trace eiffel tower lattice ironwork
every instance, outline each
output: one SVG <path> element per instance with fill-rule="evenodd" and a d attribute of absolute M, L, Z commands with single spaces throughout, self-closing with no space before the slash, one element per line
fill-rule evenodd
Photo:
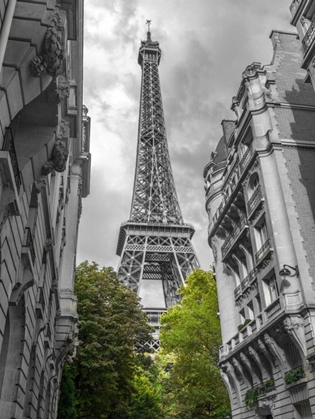
<path fill-rule="evenodd" d="M 194 233 L 194 227 L 184 223 L 176 192 L 172 171 L 166 135 L 158 68 L 160 62 L 161 54 L 159 43 L 152 41 L 149 25 L 151 21 L 147 21 L 148 25 L 147 39 L 141 42 L 138 58 L 138 62 L 142 69 L 141 92 L 138 137 L 137 154 L 133 195 L 131 208 L 130 219 L 122 224 L 120 228 L 117 250 L 117 255 L 121 256 L 118 271 L 118 275 L 121 282 L 127 285 L 142 298 L 143 309 L 148 315 L 150 324 L 154 326 L 156 330 L 152 346 L 158 349 L 158 340 L 160 324 L 160 315 L 180 300 L 177 290 L 191 271 L 199 265 L 191 240 Z"/>

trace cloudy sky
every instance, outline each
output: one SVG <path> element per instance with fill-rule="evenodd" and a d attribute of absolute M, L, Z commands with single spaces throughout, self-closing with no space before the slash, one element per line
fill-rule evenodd
<path fill-rule="evenodd" d="M 84 100 L 92 120 L 91 144 L 92 164 L 91 193 L 83 202 L 83 211 L 80 226 L 77 263 L 87 260 L 96 262 L 103 266 L 117 267 L 120 258 L 115 255 L 120 224 L 129 218 L 133 186 L 136 152 L 141 73 L 137 58 L 140 40 L 146 38 L 146 19 L 152 19 L 151 29 L 152 39 L 159 42 L 162 50 L 162 58 L 159 66 L 167 134 L 176 188 L 185 222 L 193 224 L 196 230 L 193 243 L 202 267 L 207 270 L 214 260 L 207 242 L 207 217 L 205 209 L 203 169 L 222 134 L 221 123 L 222 119 L 234 119 L 234 114 L 230 111 L 231 99 L 236 93 L 245 67 L 255 61 L 268 65 L 272 58 L 272 46 L 269 36 L 272 29 L 295 32 L 295 28 L 290 25 L 289 0 L 85 0 Z"/>

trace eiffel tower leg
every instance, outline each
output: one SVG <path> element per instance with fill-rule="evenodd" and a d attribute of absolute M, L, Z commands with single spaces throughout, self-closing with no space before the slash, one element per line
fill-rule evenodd
<path fill-rule="evenodd" d="M 145 240 L 143 244 L 141 243 L 142 241 L 132 235 L 128 235 L 126 238 L 118 269 L 118 275 L 120 282 L 126 285 L 132 289 L 135 293 L 139 294 L 139 288 L 140 282 L 142 278 L 145 256 Z"/>

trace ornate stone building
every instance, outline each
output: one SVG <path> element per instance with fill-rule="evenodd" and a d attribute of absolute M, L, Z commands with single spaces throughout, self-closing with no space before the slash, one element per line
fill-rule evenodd
<path fill-rule="evenodd" d="M 52 0 L 30 1 L 0 0 L 0 218 L 0 418 L 56 418 L 58 389 L 65 360 L 74 356 L 76 343 L 76 298 L 73 292 L 78 225 L 82 208 L 81 199 L 89 194 L 90 174 L 89 134 L 90 130 L 90 120 L 82 103 L 83 13 L 83 1 L 77 0 Z"/>
<path fill-rule="evenodd" d="M 315 0 L 293 0 L 290 6 L 290 10 L 292 18 L 290 23 L 295 26 L 298 32 L 299 37 L 302 43 L 302 50 L 301 65 L 307 72 L 305 79 L 305 83 L 312 83 L 315 90 Z"/>
<path fill-rule="evenodd" d="M 300 43 L 295 34 L 273 31 L 271 35 L 274 52 L 271 64 L 263 66 L 256 62 L 246 68 L 238 91 L 232 102 L 232 109 L 236 115 L 236 121 L 222 120 L 223 135 L 204 170 L 206 197 L 206 210 L 209 217 L 208 240 L 214 254 L 223 344 L 220 350 L 220 368 L 229 393 L 234 418 L 315 418 L 315 385 L 313 368 L 315 360 L 315 195 L 315 95 L 311 85 L 304 83 L 306 71 L 301 69 Z"/>

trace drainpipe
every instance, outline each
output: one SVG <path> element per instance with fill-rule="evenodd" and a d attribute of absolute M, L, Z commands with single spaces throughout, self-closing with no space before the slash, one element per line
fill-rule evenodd
<path fill-rule="evenodd" d="M 2 82 L 2 69 L 4 57 L 8 41 L 13 18 L 17 0 L 9 0 L 6 11 L 3 23 L 1 30 L 0 39 L 0 86 Z"/>

